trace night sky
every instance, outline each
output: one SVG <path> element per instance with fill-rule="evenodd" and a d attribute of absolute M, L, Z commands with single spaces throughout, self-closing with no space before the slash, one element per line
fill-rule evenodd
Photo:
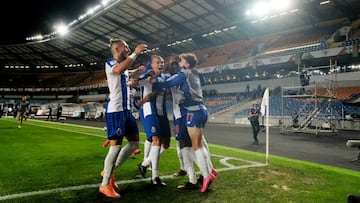
<path fill-rule="evenodd" d="M 0 33 L 0 44 L 11 44 L 24 43 L 26 38 L 26 37 L 33 36 L 37 34 L 48 34 L 54 31 L 53 25 L 59 22 L 69 23 L 83 14 L 90 8 L 101 3 L 101 0 L 44 0 L 22 1 L 10 0 L 1 6 L 0 18 L 2 27 Z"/>

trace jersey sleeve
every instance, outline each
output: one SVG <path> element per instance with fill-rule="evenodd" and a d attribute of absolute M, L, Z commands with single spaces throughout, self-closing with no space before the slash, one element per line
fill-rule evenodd
<path fill-rule="evenodd" d="M 176 76 L 168 78 L 167 80 L 160 82 L 162 81 L 157 81 L 157 82 L 153 84 L 154 89 L 161 88 L 168 88 L 172 87 L 181 83 L 185 80 L 185 74 L 181 72 L 179 72 Z"/>

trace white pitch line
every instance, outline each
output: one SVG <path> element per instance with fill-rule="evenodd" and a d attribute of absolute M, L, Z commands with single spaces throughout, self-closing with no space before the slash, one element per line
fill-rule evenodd
<path fill-rule="evenodd" d="M 101 135 L 90 133 L 76 131 L 72 130 L 64 129 L 56 127 L 49 126 L 39 125 L 33 123 L 29 123 L 28 121 L 27 125 L 30 125 L 40 127 L 46 128 L 59 130 L 67 132 L 82 134 L 88 135 L 90 136 L 106 138 L 106 136 L 105 135 Z M 80 127 L 92 129 L 102 129 L 100 128 L 91 127 L 87 126 L 85 127 L 77 125 L 70 124 L 66 124 L 66 125 Z M 10 122 L 16 122 L 17 124 L 17 121 L 11 121 L 10 119 Z M 39 122 L 45 122 L 43 121 L 36 121 Z M 35 121 L 37 120 L 33 120 L 31 121 Z"/>
<path fill-rule="evenodd" d="M 83 128 L 92 129 L 101 129 L 103 128 L 97 127 L 82 125 L 81 125 L 66 123 L 50 123 L 53 124 L 62 125 L 71 126 Z M 33 122 L 48 123 L 50 122 L 48 121 L 38 120 L 34 119 L 29 119 Z"/>
<path fill-rule="evenodd" d="M 33 196 L 38 195 L 43 195 L 61 192 L 70 191 L 74 191 L 86 189 L 96 188 L 100 186 L 100 182 L 96 184 L 88 184 L 82 185 L 57 188 L 52 189 L 35 191 L 22 193 L 6 195 L 4 196 L 0 196 L 0 201 L 20 198 Z M 232 170 L 247 168 L 254 167 L 258 167 L 265 166 L 265 164 L 258 163 L 254 165 L 248 165 L 236 166 L 225 168 L 223 168 L 217 169 L 218 172 Z M 150 178 L 145 178 L 141 179 L 134 179 L 130 180 L 116 181 L 117 184 L 121 185 L 134 183 L 141 182 L 150 181 Z M 174 179 L 179 177 L 175 177 L 172 175 L 168 175 L 164 176 L 161 176 L 162 179 Z M 241 160 L 240 159 L 236 158 L 227 157 L 227 161 L 229 159 Z"/>

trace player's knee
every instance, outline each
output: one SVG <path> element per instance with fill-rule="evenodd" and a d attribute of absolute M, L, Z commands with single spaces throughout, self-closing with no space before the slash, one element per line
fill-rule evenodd
<path fill-rule="evenodd" d="M 157 136 L 152 136 L 152 145 L 155 146 L 161 146 L 162 143 L 161 142 L 160 138 Z"/>

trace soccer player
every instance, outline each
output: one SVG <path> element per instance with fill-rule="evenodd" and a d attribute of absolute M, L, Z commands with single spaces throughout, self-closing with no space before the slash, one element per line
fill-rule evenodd
<path fill-rule="evenodd" d="M 120 198 L 120 194 L 115 190 L 119 187 L 115 183 L 115 177 L 114 172 L 116 168 L 115 163 L 119 166 L 124 162 L 139 145 L 139 132 L 137 124 L 130 107 L 130 89 L 127 84 L 128 74 L 128 69 L 130 66 L 141 53 L 147 49 L 147 44 L 139 44 L 131 55 L 129 55 L 131 51 L 126 41 L 119 39 L 110 40 L 110 49 L 113 57 L 108 59 L 105 64 L 105 71 L 108 83 L 109 93 L 109 98 L 105 112 L 105 116 L 107 131 L 107 137 L 110 141 L 110 145 L 108 153 L 105 158 L 104 163 L 104 168 L 101 174 L 104 177 L 98 191 L 111 198 Z M 122 148 L 122 143 L 125 136 L 129 143 Z"/>
<path fill-rule="evenodd" d="M 19 104 L 17 105 L 19 106 L 18 109 L 19 109 L 18 114 L 18 119 L 19 121 L 18 128 L 21 128 L 22 127 L 22 123 L 25 118 L 26 121 L 26 114 L 29 107 L 29 101 L 28 103 L 27 98 L 26 96 L 22 96 L 22 98 Z"/>
<path fill-rule="evenodd" d="M 169 147 L 170 137 L 171 134 L 165 106 L 165 94 L 164 90 L 160 90 L 154 94 L 150 100 L 143 103 L 140 108 L 140 119 L 146 134 L 147 138 L 144 145 L 144 159 L 138 166 L 139 171 L 144 178 L 146 177 L 146 169 L 151 166 L 152 172 L 152 176 L 151 183 L 155 186 L 166 186 L 166 184 L 160 180 L 159 173 L 159 166 L 160 154 Z M 161 77 L 161 70 L 164 65 L 164 61 L 162 57 L 157 55 L 153 55 L 150 62 L 146 66 L 141 78 L 139 79 L 139 83 L 142 95 L 142 98 L 153 93 L 152 83 L 149 81 L 149 77 L 154 78 Z"/>
<path fill-rule="evenodd" d="M 166 103 L 168 90 L 167 88 L 164 88 L 159 90 L 155 90 L 156 94 L 156 105 L 157 115 L 159 119 L 159 123 L 161 127 L 160 132 L 161 130 L 161 144 L 160 155 L 166 150 L 169 148 L 170 144 L 171 133 L 168 116 L 167 113 Z M 170 76 L 170 74 L 166 73 L 165 74 L 164 65 L 164 60 L 162 60 L 159 65 L 160 75 L 159 79 L 163 81 L 164 80 Z"/>
<path fill-rule="evenodd" d="M 195 68 L 197 64 L 197 57 L 191 53 L 185 53 L 180 55 L 179 66 L 183 69 L 171 80 L 167 80 L 164 82 L 158 82 L 154 83 L 154 89 L 159 88 L 168 88 L 177 85 L 179 85 L 185 96 L 184 105 L 186 112 L 186 124 L 187 128 L 195 154 L 195 159 L 203 177 L 203 184 L 200 192 L 206 192 L 210 185 L 214 181 L 217 174 L 216 170 L 212 168 L 212 164 L 210 158 L 210 153 L 203 143 L 203 129 L 207 121 L 208 114 L 206 106 L 204 105 L 202 93 L 202 84 L 204 84 L 204 79 L 199 71 Z"/>
<path fill-rule="evenodd" d="M 177 154 L 179 159 L 180 165 L 180 170 L 173 175 L 176 177 L 183 176 L 188 174 L 189 180 L 176 188 L 181 189 L 198 189 L 199 187 L 198 182 L 196 178 L 194 166 L 194 151 L 192 148 L 191 141 L 187 131 L 186 124 L 186 110 L 183 105 L 185 98 L 184 93 L 179 86 L 174 86 L 170 88 L 172 97 L 173 113 L 174 121 L 173 119 L 174 128 L 174 132 L 176 140 L 176 144 Z M 179 60 L 179 57 L 174 57 L 170 63 L 169 71 L 171 76 L 167 79 L 170 80 L 175 77 L 181 69 L 178 64 Z"/>

